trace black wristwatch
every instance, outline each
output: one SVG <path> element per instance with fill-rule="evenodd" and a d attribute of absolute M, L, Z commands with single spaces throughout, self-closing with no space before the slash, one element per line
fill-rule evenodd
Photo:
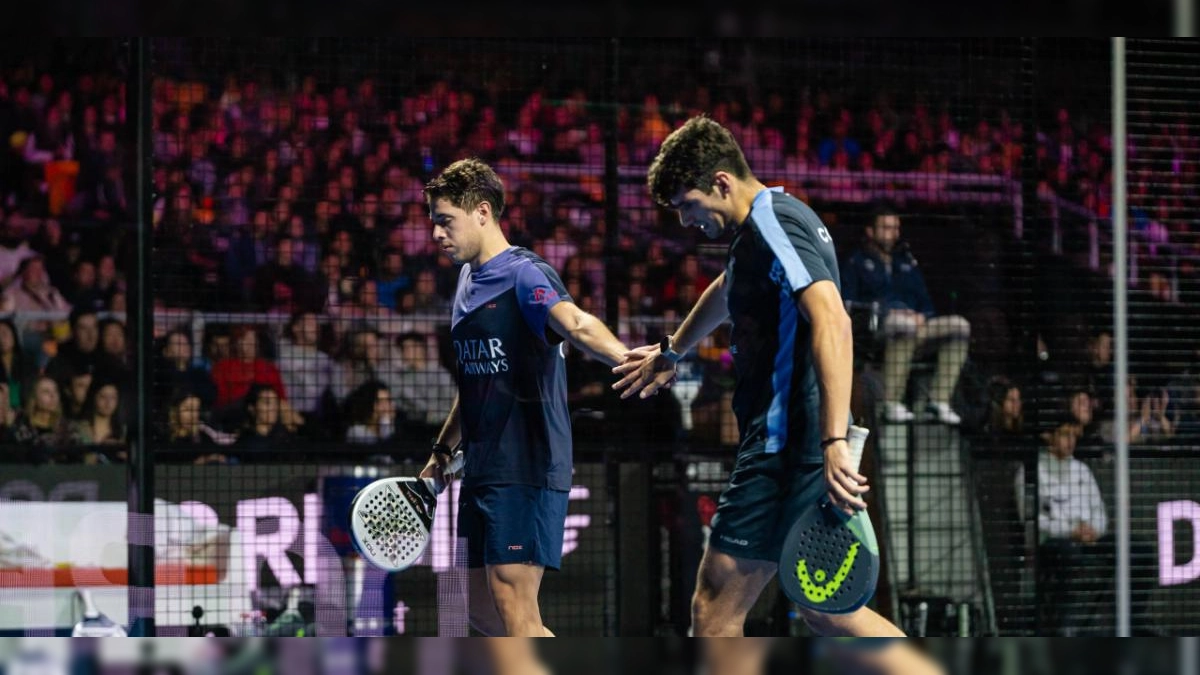
<path fill-rule="evenodd" d="M 435 441 L 432 446 L 432 450 L 434 454 L 444 455 L 448 459 L 452 458 L 453 454 L 453 449 L 443 443 L 437 442 Z"/>
<path fill-rule="evenodd" d="M 661 355 L 666 358 L 674 364 L 676 364 L 684 358 L 684 354 L 676 351 L 672 348 L 672 335 L 663 335 L 659 343 Z"/>

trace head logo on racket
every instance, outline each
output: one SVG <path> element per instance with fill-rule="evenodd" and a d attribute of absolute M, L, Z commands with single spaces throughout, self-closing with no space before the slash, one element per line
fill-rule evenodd
<path fill-rule="evenodd" d="M 800 559 L 797 564 L 796 573 L 806 598 L 815 603 L 823 603 L 835 595 L 848 575 L 854 564 L 860 546 L 860 542 L 855 542 L 851 546 L 845 558 L 832 579 L 825 583 L 827 573 L 823 569 L 818 569 L 810 576 L 808 572 L 806 559 Z"/>

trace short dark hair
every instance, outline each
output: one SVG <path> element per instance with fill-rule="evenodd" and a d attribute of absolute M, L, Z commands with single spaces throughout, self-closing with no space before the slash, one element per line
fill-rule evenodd
<path fill-rule="evenodd" d="M 399 347 L 408 342 L 419 342 L 424 345 L 427 344 L 427 338 L 425 334 L 418 331 L 408 331 L 399 335 L 396 339 L 396 343 Z"/>
<path fill-rule="evenodd" d="M 899 217 L 900 213 L 894 204 L 889 201 L 876 201 L 873 204 L 869 213 L 868 227 L 874 227 L 878 219 L 882 217 L 894 216 Z"/>
<path fill-rule="evenodd" d="M 479 204 L 486 202 L 490 204 L 494 218 L 498 220 L 505 207 L 504 188 L 503 182 L 490 166 L 478 158 L 468 158 L 454 162 L 446 168 L 435 178 L 427 183 L 423 191 L 430 207 L 440 198 L 446 198 L 454 207 L 469 211 L 475 209 Z"/>
<path fill-rule="evenodd" d="M 664 140 L 648 171 L 647 181 L 651 196 L 659 205 L 672 208 L 672 200 L 680 190 L 699 189 L 710 193 L 715 175 L 719 171 L 728 172 L 740 179 L 748 179 L 753 175 L 740 147 L 730 131 L 704 114 L 690 119 Z"/>

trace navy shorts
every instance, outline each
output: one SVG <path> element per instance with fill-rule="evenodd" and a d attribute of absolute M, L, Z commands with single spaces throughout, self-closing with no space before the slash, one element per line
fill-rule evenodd
<path fill-rule="evenodd" d="M 516 484 L 474 486 L 461 489 L 458 519 L 458 537 L 466 540 L 468 567 L 473 568 L 502 564 L 529 563 L 557 571 L 560 567 L 569 492 Z"/>
<path fill-rule="evenodd" d="M 717 550 L 739 558 L 778 562 L 783 543 L 793 523 L 826 492 L 823 463 L 801 460 L 798 452 L 785 450 L 777 453 L 766 454 L 765 443 L 753 443 L 739 453 L 728 485 L 720 496 L 708 544 Z"/>

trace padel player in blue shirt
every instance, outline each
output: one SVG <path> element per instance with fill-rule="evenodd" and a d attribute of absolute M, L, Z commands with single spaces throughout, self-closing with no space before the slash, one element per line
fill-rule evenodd
<path fill-rule="evenodd" d="M 462 267 L 453 307 L 451 335 L 456 355 L 458 394 L 422 475 L 440 479 L 451 448 L 462 442 L 465 460 L 458 521 L 459 537 L 466 539 L 470 580 L 470 621 L 485 636 L 552 636 L 542 623 L 537 597 L 544 569 L 559 569 L 572 470 L 572 439 L 568 414 L 563 339 L 611 366 L 620 362 L 627 349 L 598 319 L 575 306 L 556 272 L 535 253 L 509 244 L 498 222 L 505 204 L 503 184 L 490 166 L 474 158 L 452 163 L 424 188 L 433 224 L 433 237 L 443 252 Z"/>
<path fill-rule="evenodd" d="M 746 615 L 775 574 L 782 546 L 791 524 L 826 492 L 837 506 L 848 511 L 865 508 L 866 478 L 853 470 L 847 441 L 852 377 L 852 341 L 850 325 L 839 290 L 839 275 L 832 238 L 813 209 L 778 189 L 769 189 L 753 175 L 732 133 L 713 120 L 698 115 L 667 136 L 648 172 L 649 192 L 658 203 L 678 212 L 684 227 L 700 227 L 709 238 L 732 233 L 725 271 L 708 287 L 678 329 L 659 346 L 647 346 L 627 354 L 627 362 L 613 371 L 623 376 L 614 387 L 645 397 L 672 383 L 677 360 L 727 319 L 732 318 L 731 349 L 736 372 L 733 406 L 740 430 L 739 448 L 732 476 L 720 499 L 692 601 L 693 632 L 697 636 L 741 636 Z M 820 635 L 898 637 L 904 633 L 874 611 L 866 607 L 844 615 L 803 610 L 803 618 Z M 901 642 L 868 652 L 847 652 L 870 670 L 908 674 L 937 672 L 933 665 Z M 710 641 L 707 653 L 712 672 L 741 672 L 747 660 L 762 659 L 766 649 L 724 648 L 721 641 Z"/>

